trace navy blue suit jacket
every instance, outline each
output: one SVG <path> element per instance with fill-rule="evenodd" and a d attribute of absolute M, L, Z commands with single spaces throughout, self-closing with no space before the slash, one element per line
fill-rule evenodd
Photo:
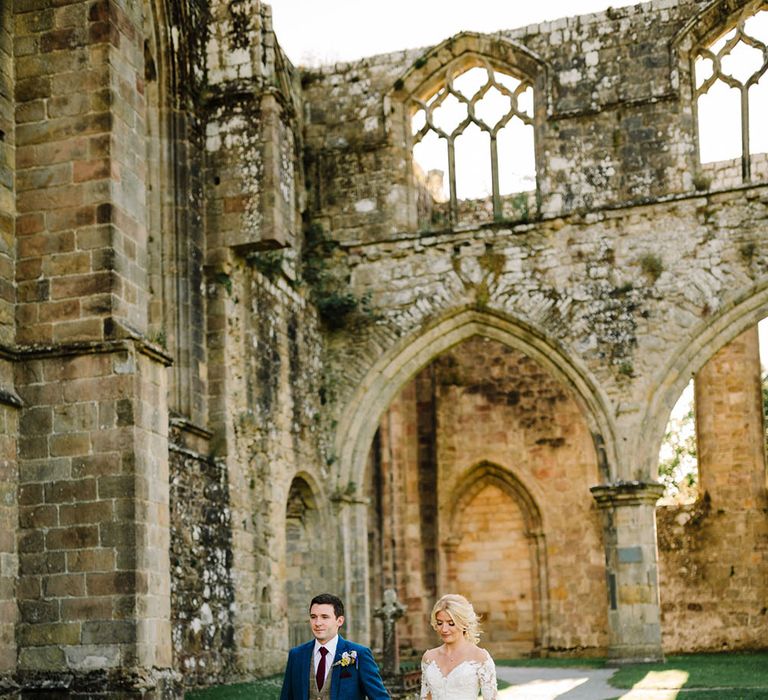
<path fill-rule="evenodd" d="M 333 663 L 337 663 L 345 652 L 355 651 L 357 655 L 356 663 L 343 667 L 339 664 L 332 666 L 331 677 L 330 700 L 362 700 L 367 697 L 371 700 L 390 700 L 390 696 L 384 685 L 370 649 L 364 646 L 347 641 L 339 635 L 335 657 Z M 290 650 L 281 691 L 281 700 L 309 700 L 309 677 L 313 662 L 312 657 L 315 642 L 313 640 Z"/>

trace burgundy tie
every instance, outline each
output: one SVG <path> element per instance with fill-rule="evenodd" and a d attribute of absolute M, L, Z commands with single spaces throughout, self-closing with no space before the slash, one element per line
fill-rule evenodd
<path fill-rule="evenodd" d="M 318 664 L 316 672 L 316 679 L 318 690 L 322 690 L 323 685 L 325 680 L 326 670 L 326 656 L 328 653 L 328 649 L 323 646 L 320 646 L 319 651 L 321 655 L 321 658 Z"/>

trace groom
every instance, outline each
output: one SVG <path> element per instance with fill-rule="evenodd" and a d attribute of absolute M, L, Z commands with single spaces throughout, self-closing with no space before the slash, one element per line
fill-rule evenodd
<path fill-rule="evenodd" d="M 369 648 L 345 640 L 337 632 L 344 622 L 344 608 L 342 602 L 337 596 L 325 593 L 314 597 L 309 605 L 310 624 L 314 640 L 290 650 L 281 692 L 281 700 L 362 700 L 366 697 L 372 700 L 390 700 L 389 694 L 384 686 L 377 666 Z"/>

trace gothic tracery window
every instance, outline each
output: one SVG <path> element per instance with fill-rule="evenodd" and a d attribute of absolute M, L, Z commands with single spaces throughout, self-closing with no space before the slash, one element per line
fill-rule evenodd
<path fill-rule="evenodd" d="M 694 96 L 697 113 L 700 160 L 702 164 L 738 159 L 741 164 L 741 179 L 746 182 L 757 177 L 768 177 L 768 157 L 755 158 L 756 154 L 768 154 L 768 131 L 764 128 L 768 120 L 768 78 L 765 73 L 768 66 L 768 3 L 758 3 L 758 10 L 753 2 L 730 31 L 696 52 L 694 66 L 695 79 Z"/>
<path fill-rule="evenodd" d="M 428 201 L 427 208 L 431 225 L 445 220 L 451 224 L 496 219 L 518 219 L 528 217 L 530 207 L 535 207 L 536 172 L 535 167 L 533 121 L 533 87 L 528 79 L 500 70 L 482 56 L 456 59 L 441 71 L 440 81 L 422 94 L 410 96 L 411 128 L 415 171 Z"/>

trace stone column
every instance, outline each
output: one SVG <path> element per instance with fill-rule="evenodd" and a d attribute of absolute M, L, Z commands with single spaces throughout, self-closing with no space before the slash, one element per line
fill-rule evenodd
<path fill-rule="evenodd" d="M 15 629 L 18 613 L 15 597 L 15 585 L 18 572 L 18 555 L 16 541 L 16 532 L 18 521 L 18 468 L 16 459 L 17 445 L 16 437 L 18 426 L 18 410 L 20 403 L 13 392 L 0 388 L 0 688 L 3 688 L 3 676 L 15 671 L 17 658 L 15 640 Z M 7 361 L 0 359 L 0 387 L 12 386 L 12 371 Z"/>
<path fill-rule="evenodd" d="M 663 492 L 663 487 L 656 483 L 632 482 L 619 482 L 592 487 L 591 491 L 603 515 L 609 614 L 609 658 L 625 663 L 659 660 L 663 658 L 660 617 L 655 518 L 655 504 Z"/>
<path fill-rule="evenodd" d="M 698 373 L 695 380 L 695 400 L 700 492 L 708 493 L 714 507 L 740 510 L 764 508 L 766 493 L 765 457 L 760 359 L 758 333 L 756 325 L 738 337 L 718 352 Z"/>
<path fill-rule="evenodd" d="M 139 694 L 148 699 L 168 689 L 171 663 L 170 598 L 166 355 L 145 340 L 149 291 L 147 279 L 145 77 L 142 4 L 113 0 L 73 0 L 64 7 L 55 2 L 13 3 L 16 58 L 16 289 L 16 385 L 23 403 L 19 421 L 19 511 L 17 596 L 20 618 L 16 631 L 19 679 L 30 690 L 41 687 L 69 694 Z"/>
<path fill-rule="evenodd" d="M 768 593 L 768 531 L 766 477 L 760 356 L 757 327 L 752 327 L 719 350 L 696 374 L 695 395 L 699 480 L 698 517 L 687 522 L 681 529 L 686 539 L 697 545 L 686 553 L 685 566 L 698 574 L 687 578 L 685 590 L 680 592 L 673 551 L 668 553 L 661 572 L 667 576 L 669 592 L 664 588 L 665 634 L 670 636 L 670 644 L 694 644 L 703 649 L 747 649 L 762 646 L 768 634 L 768 617 L 764 614 Z"/>
<path fill-rule="evenodd" d="M 15 533 L 18 521 L 17 492 L 18 471 L 16 460 L 16 438 L 18 422 L 18 401 L 13 388 L 13 371 L 10 356 L 0 351 L 0 688 L 3 684 L 3 676 L 15 671 L 16 662 L 15 629 L 17 610 L 15 599 L 15 583 L 18 567 L 18 560 Z M 15 107 L 13 100 L 14 84 L 13 46 L 12 35 L 14 22 L 11 3 L 0 1 L 0 174 L 0 280 L 0 347 L 13 345 L 15 332 L 13 307 L 14 297 L 13 271 L 15 194 L 13 177 L 8 174 L 14 171 L 15 151 L 14 115 Z"/>
<path fill-rule="evenodd" d="M 19 447 L 19 576 L 17 586 L 20 617 L 16 635 L 19 649 L 18 674 L 25 687 L 66 688 L 74 696 L 86 687 L 101 692 L 133 689 L 150 697 L 169 680 L 166 671 L 171 666 L 168 462 L 166 392 L 166 361 L 150 349 L 134 342 L 114 342 L 89 354 L 69 353 L 63 348 L 27 353 L 17 372 L 18 387 L 24 406 L 21 413 Z"/>

